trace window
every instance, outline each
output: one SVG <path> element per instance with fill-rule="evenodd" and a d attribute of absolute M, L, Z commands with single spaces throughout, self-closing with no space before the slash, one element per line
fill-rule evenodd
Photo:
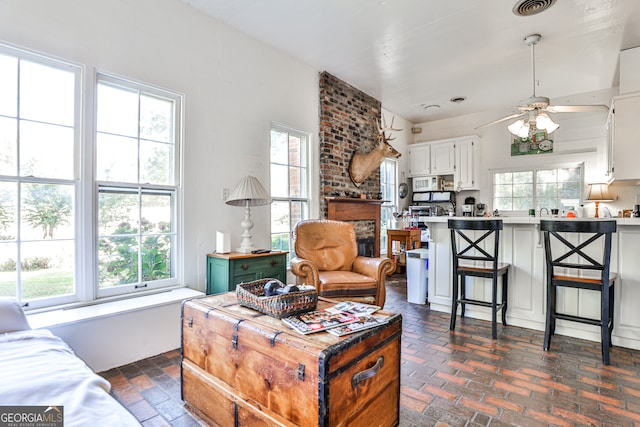
<path fill-rule="evenodd" d="M 281 126 L 273 125 L 271 132 L 270 154 L 271 194 L 273 201 L 271 205 L 271 249 L 288 251 L 290 257 L 295 256 L 291 244 L 291 234 L 296 223 L 308 218 L 309 206 L 308 155 L 308 134 Z"/>
<path fill-rule="evenodd" d="M 561 211 L 576 208 L 580 205 L 580 200 L 582 184 L 582 166 L 565 168 L 556 168 L 501 172 L 494 172 L 493 189 L 493 208 L 501 211 L 514 212 L 545 208 L 549 209 L 556 208 Z"/>
<path fill-rule="evenodd" d="M 28 52 L 0 45 L 0 161 L 0 297 L 13 297 L 32 308 L 54 303 L 64 303 L 76 299 L 78 278 L 75 266 L 77 262 L 78 196 L 79 190 L 77 158 L 79 143 L 80 100 L 81 67 L 33 54 Z"/>
<path fill-rule="evenodd" d="M 387 249 L 387 235 L 386 231 L 389 223 L 393 220 L 393 213 L 398 211 L 398 201 L 397 197 L 398 193 L 397 176 L 397 160 L 393 159 L 385 158 L 381 164 L 380 169 L 380 186 L 383 200 L 385 201 L 381 207 L 381 219 L 380 248 Z"/>
<path fill-rule="evenodd" d="M 176 143 L 179 139 L 177 121 L 180 99 L 178 95 L 104 75 L 98 75 L 97 91 L 96 162 L 98 221 L 98 296 L 117 294 L 143 288 L 148 289 L 175 283 L 176 273 L 176 210 L 177 186 Z"/>
<path fill-rule="evenodd" d="M 8 46 L 0 45 L 0 189 L 0 297 L 15 298 L 30 309 L 91 300 L 101 297 L 176 283 L 177 226 L 178 172 L 180 96 L 119 79 L 98 75 L 96 81 L 96 108 L 82 99 L 83 70 L 81 66 Z M 95 138 L 84 139 L 82 129 L 94 129 L 93 117 L 96 117 Z"/>

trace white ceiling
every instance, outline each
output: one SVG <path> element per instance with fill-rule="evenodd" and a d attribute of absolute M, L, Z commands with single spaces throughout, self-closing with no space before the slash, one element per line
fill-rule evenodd
<path fill-rule="evenodd" d="M 531 50 L 522 40 L 529 34 L 538 33 L 543 37 L 536 47 L 536 95 L 549 97 L 554 105 L 603 103 L 600 93 L 618 85 L 618 59 L 620 50 L 640 46 L 640 0 L 558 0 L 551 8 L 537 15 L 526 17 L 516 16 L 512 11 L 515 0 L 181 0 L 186 3 L 322 71 L 327 71 L 381 101 L 384 107 L 415 123 L 489 110 L 495 112 L 496 118 L 509 113 L 520 101 L 532 95 Z M 463 103 L 451 103 L 450 98 L 467 97 Z M 440 109 L 424 109 L 425 105 L 439 104 Z"/>

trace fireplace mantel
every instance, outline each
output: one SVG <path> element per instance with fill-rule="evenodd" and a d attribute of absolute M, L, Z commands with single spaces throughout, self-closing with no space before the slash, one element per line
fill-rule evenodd
<path fill-rule="evenodd" d="M 374 247 L 374 253 L 375 257 L 380 257 L 380 229 L 381 205 L 386 201 L 382 200 L 337 197 L 326 197 L 327 205 L 327 219 L 332 220 L 346 221 L 369 220 L 374 221 L 375 225 L 374 232 L 375 236 Z"/>

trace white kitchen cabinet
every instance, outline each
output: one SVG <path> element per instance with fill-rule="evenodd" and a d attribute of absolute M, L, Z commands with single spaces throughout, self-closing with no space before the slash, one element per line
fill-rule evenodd
<path fill-rule="evenodd" d="M 629 179 L 640 179 L 640 168 L 638 168 L 638 160 L 640 157 L 640 137 L 637 127 L 638 120 L 640 117 L 640 91 L 632 94 L 622 95 L 614 98 L 613 106 L 614 112 L 612 116 L 613 126 L 612 138 L 613 140 L 613 177 L 620 180 Z"/>
<path fill-rule="evenodd" d="M 479 160 L 476 148 L 477 137 L 464 137 L 466 138 L 457 139 L 455 143 L 455 162 L 454 185 L 462 190 L 467 190 L 478 189 L 479 183 L 478 177 L 479 169 L 478 171 Z"/>
<path fill-rule="evenodd" d="M 431 151 L 431 175 L 449 175 L 454 174 L 456 165 L 455 160 L 455 141 L 446 141 L 448 142 L 430 143 Z"/>
<path fill-rule="evenodd" d="M 415 144 L 409 146 L 408 153 L 409 151 L 409 171 L 408 175 L 411 177 L 418 176 L 424 176 L 431 175 L 430 150 L 429 144 Z"/>

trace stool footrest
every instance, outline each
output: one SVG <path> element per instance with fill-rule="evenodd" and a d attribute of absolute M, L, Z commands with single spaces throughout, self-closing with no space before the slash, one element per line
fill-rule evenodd
<path fill-rule="evenodd" d="M 491 308 L 494 305 L 490 302 L 485 301 L 470 299 L 457 299 L 458 303 L 463 304 L 469 304 L 482 306 Z M 504 303 L 501 302 L 496 304 L 496 309 L 498 310 L 502 308 L 504 304 Z"/>
<path fill-rule="evenodd" d="M 553 315 L 551 316 L 557 319 L 567 320 L 577 322 L 594 325 L 598 326 L 601 325 L 601 320 L 571 315 L 558 313 L 552 314 Z"/>

